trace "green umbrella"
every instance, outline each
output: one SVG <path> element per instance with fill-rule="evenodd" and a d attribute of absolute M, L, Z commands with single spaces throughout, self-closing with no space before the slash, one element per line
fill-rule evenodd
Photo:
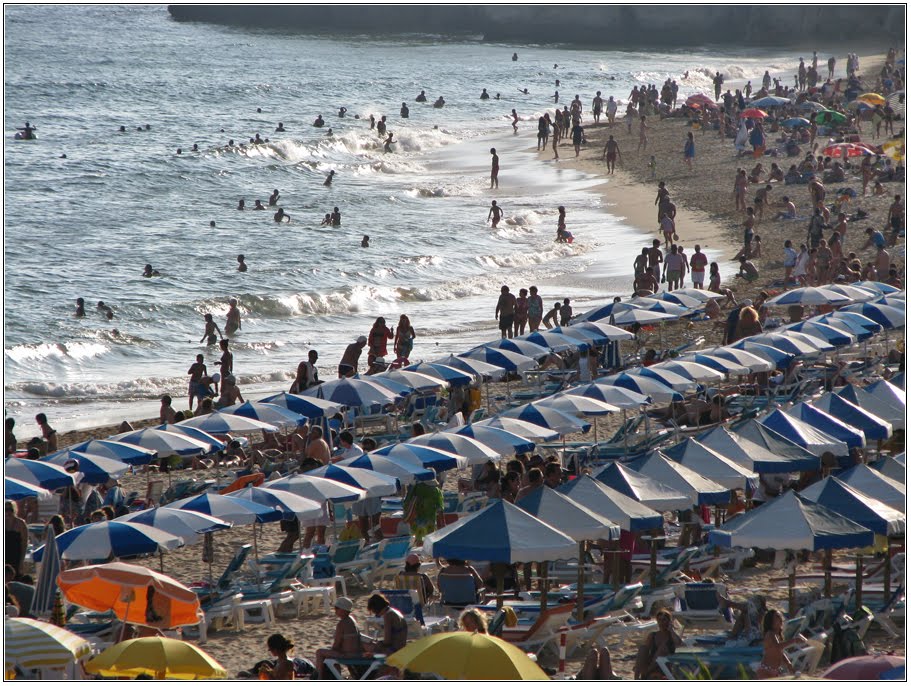
<path fill-rule="evenodd" d="M 840 124 L 844 123 L 848 120 L 845 115 L 835 111 L 829 110 L 825 110 L 817 113 L 813 118 L 816 123 L 821 124 L 835 123 Z"/>

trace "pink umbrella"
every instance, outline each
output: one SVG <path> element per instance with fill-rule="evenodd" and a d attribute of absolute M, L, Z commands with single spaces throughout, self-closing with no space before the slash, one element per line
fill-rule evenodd
<path fill-rule="evenodd" d="M 856 681 L 863 681 L 878 680 L 881 674 L 891 669 L 905 665 L 905 658 L 900 656 L 885 655 L 869 655 L 846 658 L 833 665 L 820 675 L 821 679 Z"/>

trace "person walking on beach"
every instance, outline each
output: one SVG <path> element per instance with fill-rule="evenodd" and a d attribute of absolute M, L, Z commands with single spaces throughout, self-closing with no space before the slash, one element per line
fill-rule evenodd
<path fill-rule="evenodd" d="M 524 335 L 526 326 L 529 318 L 529 302 L 527 289 L 521 288 L 517 297 L 514 315 L 513 332 L 514 336 Z"/>
<path fill-rule="evenodd" d="M 747 175 L 745 169 L 738 168 L 736 173 L 733 193 L 735 201 L 735 210 L 746 210 L 746 205 L 745 200 L 748 181 Z"/>
<path fill-rule="evenodd" d="M 372 368 L 379 358 L 384 361 L 387 354 L 387 341 L 395 339 L 393 330 L 387 327 L 384 317 L 378 317 L 375 321 L 373 326 L 368 334 L 368 358 L 367 356 L 368 369 Z"/>
<path fill-rule="evenodd" d="M 592 102 L 592 112 L 595 124 L 599 124 L 601 114 L 603 107 L 603 101 L 601 97 L 601 91 L 597 91 L 595 97 Z"/>
<path fill-rule="evenodd" d="M 648 267 L 657 282 L 660 281 L 661 273 L 661 266 L 664 260 L 663 254 L 661 250 L 661 241 L 658 239 L 653 239 L 652 246 L 648 251 Z"/>
<path fill-rule="evenodd" d="M 495 317 L 499 322 L 499 327 L 502 338 L 509 338 L 512 334 L 516 304 L 516 297 L 509 292 L 509 287 L 505 285 L 501 287 L 501 294 L 498 300 L 495 310 Z"/>
<path fill-rule="evenodd" d="M 207 376 L 207 369 L 204 361 L 204 357 L 201 353 L 196 356 L 196 361 L 192 364 L 187 373 L 189 376 L 188 390 L 189 398 L 189 409 L 192 413 L 193 407 L 193 402 L 194 398 L 199 397 L 201 402 L 200 388 L 202 378 Z"/>
<path fill-rule="evenodd" d="M 362 352 L 368 341 L 367 337 L 361 335 L 355 342 L 348 345 L 345 350 L 338 366 L 338 377 L 340 379 L 354 376 L 357 372 L 359 359 Z"/>
<path fill-rule="evenodd" d="M 715 99 L 716 101 L 720 99 L 721 91 L 722 86 L 724 82 L 724 79 L 720 72 L 721 71 L 716 71 L 713 81 L 715 93 Z"/>
<path fill-rule="evenodd" d="M 402 313 L 397 326 L 393 346 L 396 356 L 396 362 L 405 365 L 410 364 L 409 358 L 413 349 L 414 341 L 416 334 L 408 316 Z"/>
<path fill-rule="evenodd" d="M 895 194 L 893 203 L 890 205 L 888 213 L 888 223 L 891 228 L 891 232 L 889 238 L 889 246 L 895 246 L 899 235 L 904 227 L 904 210 L 901 194 Z"/>
<path fill-rule="evenodd" d="M 695 144 L 693 134 L 692 132 L 688 132 L 684 148 L 684 160 L 689 170 L 692 170 L 695 157 Z"/>
<path fill-rule="evenodd" d="M 495 148 L 491 148 L 490 153 L 492 157 L 491 162 L 491 168 L 490 179 L 491 183 L 490 188 L 498 188 L 499 159 Z"/>
<path fill-rule="evenodd" d="M 606 163 L 608 174 L 613 174 L 615 169 L 615 164 L 618 159 L 622 159 L 620 149 L 618 144 L 614 139 L 613 135 L 609 135 L 608 139 L 605 145 L 602 156 Z"/>
<path fill-rule="evenodd" d="M 225 332 L 225 336 L 230 336 L 232 335 L 241 329 L 241 318 L 236 299 L 232 298 L 229 302 L 229 309 L 226 317 Z"/>
<path fill-rule="evenodd" d="M 534 332 L 539 330 L 542 320 L 544 312 L 544 307 L 542 298 L 538 293 L 538 288 L 534 286 L 529 287 L 528 308 L 528 323 L 530 332 Z"/>
<path fill-rule="evenodd" d="M 487 220 L 491 223 L 491 228 L 496 229 L 501 219 L 502 215 L 502 209 L 497 205 L 497 201 L 493 200 L 491 203 L 491 208 L 490 208 Z"/>
<path fill-rule="evenodd" d="M 648 128 L 645 115 L 640 117 L 639 138 L 639 143 L 637 147 L 637 153 L 641 150 L 646 150 L 648 143 Z"/>
<path fill-rule="evenodd" d="M 205 327 L 204 334 L 199 342 L 207 341 L 207 345 L 215 345 L 219 338 L 222 337 L 222 332 L 214 321 L 211 313 L 204 314 Z M 218 331 L 218 336 L 214 333 Z"/>

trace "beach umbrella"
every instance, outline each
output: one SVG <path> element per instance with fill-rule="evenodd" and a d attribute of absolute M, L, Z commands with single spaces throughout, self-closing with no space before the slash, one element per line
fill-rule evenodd
<path fill-rule="evenodd" d="M 671 314 L 660 311 L 653 311 L 642 308 L 631 309 L 612 316 L 612 324 L 620 326 L 625 326 L 634 324 L 647 325 L 678 318 L 683 315 L 677 314 Z"/>
<path fill-rule="evenodd" d="M 538 359 L 550 354 L 550 350 L 546 347 L 539 345 L 520 339 L 511 339 L 505 338 L 498 340 L 489 342 L 475 348 L 474 350 L 486 348 L 493 349 L 515 353 L 533 359 Z"/>
<path fill-rule="evenodd" d="M 448 382 L 443 380 L 438 377 L 404 369 L 396 369 L 372 375 L 371 379 L 380 383 L 384 383 L 389 380 L 402 384 L 420 392 L 431 391 L 438 391 L 449 386 Z"/>
<path fill-rule="evenodd" d="M 227 529 L 233 526 L 230 522 L 198 512 L 164 507 L 157 507 L 126 514 L 119 517 L 113 521 L 140 523 L 182 538 L 185 545 L 191 545 L 197 543 L 205 533 Z"/>
<path fill-rule="evenodd" d="M 793 331 L 806 334 L 825 341 L 830 344 L 836 346 L 842 346 L 851 344 L 856 341 L 855 336 L 841 329 L 817 322 L 804 321 L 784 327 L 783 331 Z"/>
<path fill-rule="evenodd" d="M 284 392 L 263 398 L 260 402 L 280 406 L 311 419 L 315 419 L 336 414 L 342 410 L 343 404 L 330 401 L 315 397 L 292 394 Z"/>
<path fill-rule="evenodd" d="M 716 505 L 727 504 L 730 500 L 730 489 L 679 463 L 668 459 L 662 452 L 653 451 L 646 455 L 624 463 L 622 467 L 632 470 L 661 484 L 672 488 L 688 497 L 692 505 Z"/>
<path fill-rule="evenodd" d="M 157 451 L 118 441 L 93 439 L 68 447 L 69 450 L 106 457 L 124 462 L 133 465 L 143 465 L 152 462 L 157 456 Z M 53 453 L 47 457 L 53 457 Z"/>
<path fill-rule="evenodd" d="M 591 332 L 604 337 L 605 341 L 610 341 L 631 340 L 635 338 L 634 334 L 616 326 L 598 321 L 581 321 L 564 328 L 567 331 L 578 329 L 586 333 Z M 600 336 L 595 342 L 601 344 Z"/>
<path fill-rule="evenodd" d="M 894 457 L 887 456 L 874 463 L 870 463 L 871 468 L 892 479 L 902 484 L 906 485 L 906 469 L 904 464 Z M 904 453 L 900 454 L 903 458 Z"/>
<path fill-rule="evenodd" d="M 812 406 L 862 431 L 868 440 L 887 440 L 892 434 L 892 424 L 887 421 L 834 393 L 830 392 L 810 402 Z"/>
<path fill-rule="evenodd" d="M 795 469 L 791 471 L 814 471 L 820 468 L 820 458 L 805 448 L 755 419 L 751 419 L 745 423 L 737 425 L 734 430 L 737 435 L 765 448 L 765 449 L 778 455 L 790 458 L 792 465 L 801 465 L 802 469 Z"/>
<path fill-rule="evenodd" d="M 461 518 L 451 524 L 424 537 L 423 551 L 434 558 L 451 558 L 512 564 L 520 562 L 533 562 L 575 558 L 577 554 L 577 543 L 564 533 L 507 501 L 499 500 L 478 511 Z"/>
<path fill-rule="evenodd" d="M 738 341 L 728 347 L 729 349 L 742 350 L 752 353 L 757 356 L 762 357 L 773 363 L 778 368 L 787 370 L 795 356 L 776 347 L 764 344 L 758 343 L 747 338 Z M 813 354 L 818 354 L 818 351 L 813 350 Z"/>
<path fill-rule="evenodd" d="M 585 345 L 587 349 L 596 346 L 607 344 L 609 341 L 608 337 L 594 330 L 581 328 L 576 326 L 570 326 L 562 327 L 558 326 L 550 329 L 548 333 L 559 334 L 563 336 Z"/>
<path fill-rule="evenodd" d="M 707 447 L 692 437 L 688 437 L 683 441 L 673 446 L 661 449 L 664 455 L 702 476 L 729 489 L 745 489 L 748 480 L 754 480 L 758 478 L 758 474 L 752 470 Z"/>
<path fill-rule="evenodd" d="M 901 656 L 888 654 L 877 654 L 873 655 L 864 655 L 845 658 L 832 665 L 819 675 L 819 679 L 861 682 L 876 680 L 905 680 L 905 658 Z"/>
<path fill-rule="evenodd" d="M 770 95 L 759 98 L 750 102 L 751 107 L 766 107 L 764 108 L 790 105 L 792 104 L 790 99 L 783 97 Z"/>
<path fill-rule="evenodd" d="M 749 367 L 738 363 L 732 360 L 717 356 L 707 354 L 695 353 L 690 353 L 677 357 L 672 361 L 676 363 L 685 362 L 691 362 L 722 373 L 723 374 L 734 374 L 745 375 L 750 373 Z M 763 364 L 769 364 L 765 360 L 761 360 Z"/>
<path fill-rule="evenodd" d="M 599 380 L 594 382 L 568 388 L 555 396 L 570 395 L 592 398 L 617 407 L 621 409 L 639 409 L 644 405 L 652 403 L 650 396 L 619 386 L 606 384 Z"/>
<path fill-rule="evenodd" d="M 298 427 L 307 423 L 307 417 L 285 407 L 264 402 L 247 401 L 239 405 L 234 405 L 221 409 L 218 413 L 237 415 L 272 425 L 280 429 L 289 429 Z"/>
<path fill-rule="evenodd" d="M 905 513 L 906 493 L 905 485 L 888 477 L 864 464 L 859 464 L 838 474 L 839 480 L 868 497 L 881 502 L 901 512 Z"/>
<path fill-rule="evenodd" d="M 571 414 L 565 413 L 555 409 L 533 403 L 527 403 L 501 413 L 498 417 L 490 421 L 496 421 L 508 418 L 512 418 L 527 422 L 551 431 L 555 431 L 561 435 L 580 432 L 587 433 L 592 425 Z M 509 430 L 513 430 L 511 426 L 506 425 L 499 427 Z M 515 430 L 515 433 L 523 434 Z"/>
<path fill-rule="evenodd" d="M 847 118 L 845 115 L 833 110 L 822 110 L 813 115 L 813 121 L 819 124 L 828 124 L 832 123 L 837 124 L 842 124 L 847 122 Z"/>
<path fill-rule="evenodd" d="M 906 404 L 906 395 L 903 389 L 895 385 L 888 380 L 882 379 L 863 388 L 865 392 L 901 410 L 905 410 Z"/>
<path fill-rule="evenodd" d="M 863 101 L 875 106 L 878 105 L 885 105 L 887 101 L 883 96 L 877 93 L 870 92 L 859 95 L 856 99 Z"/>
<path fill-rule="evenodd" d="M 889 381 L 898 388 L 905 389 L 904 372 L 900 372 L 890 377 Z"/>
<path fill-rule="evenodd" d="M 549 678 L 539 666 L 523 650 L 508 642 L 485 633 L 472 633 L 459 631 L 431 635 L 409 643 L 405 647 L 386 658 L 385 663 L 401 670 L 406 670 L 416 673 L 430 673 L 437 674 L 444 679 L 461 681 L 476 680 L 544 681 Z"/>
<path fill-rule="evenodd" d="M 744 118 L 759 119 L 763 119 L 769 116 L 767 113 L 757 107 L 753 107 L 743 110 L 739 115 Z"/>
<path fill-rule="evenodd" d="M 677 318 L 693 314 L 691 309 L 680 304 L 659 298 L 649 297 L 635 297 L 629 302 L 636 305 L 641 309 L 651 312 L 656 312 L 674 315 Z"/>
<path fill-rule="evenodd" d="M 612 462 L 594 474 L 594 478 L 604 483 L 611 488 L 659 512 L 690 509 L 694 503 L 691 497 L 659 480 L 637 472 L 617 462 Z"/>
<path fill-rule="evenodd" d="M 829 476 L 809 486 L 800 492 L 801 497 L 824 506 L 861 525 L 882 536 L 902 536 L 905 531 L 905 514 L 861 493 L 835 477 Z"/>
<path fill-rule="evenodd" d="M 376 375 L 356 375 L 351 379 L 362 381 L 380 390 L 386 390 L 396 394 L 399 399 L 408 397 L 416 392 L 415 388 L 398 380 L 395 380 L 387 376 L 376 379 Z"/>
<path fill-rule="evenodd" d="M 904 411 L 888 403 L 884 402 L 877 397 L 855 387 L 851 385 L 847 385 L 836 392 L 838 396 L 885 421 L 889 422 L 894 429 L 904 429 L 905 423 L 905 415 Z"/>
<path fill-rule="evenodd" d="M 776 453 L 773 444 L 773 449 L 733 433 L 724 427 L 720 426 L 696 437 L 699 443 L 752 472 L 771 474 L 814 470 L 819 468 L 819 459 L 805 450 L 795 455 L 789 451 L 781 454 Z M 674 450 L 668 450 L 672 454 Z"/>
<path fill-rule="evenodd" d="M 178 422 L 179 426 L 188 426 L 199 429 L 208 433 L 221 435 L 232 434 L 246 434 L 266 432 L 271 433 L 277 432 L 278 428 L 274 425 L 243 416 L 216 411 L 211 413 Z"/>
<path fill-rule="evenodd" d="M 672 291 L 666 291 L 662 293 L 660 297 L 664 299 L 668 299 L 672 297 L 681 296 L 693 299 L 703 303 L 716 299 L 724 299 L 724 295 L 703 289 L 695 288 L 680 288 Z"/>
<path fill-rule="evenodd" d="M 58 587 L 57 578 L 61 568 L 61 561 L 53 527 L 46 525 L 44 531 L 46 544 L 42 559 L 38 566 L 38 574 L 32 601 L 31 608 L 21 608 L 25 610 L 30 610 L 32 615 L 38 617 L 51 615 L 53 611 Z"/>
<path fill-rule="evenodd" d="M 835 158 L 856 157 L 867 155 L 873 155 L 874 153 L 865 147 L 852 143 L 838 143 L 827 146 L 823 151 L 823 155 Z"/>
<path fill-rule="evenodd" d="M 227 672 L 220 664 L 194 644 L 171 638 L 154 636 L 128 640 L 115 644 L 85 663 L 86 672 L 108 677 L 121 677 L 136 678 L 142 676 L 149 676 L 156 680 L 173 679 L 222 679 L 227 677 Z"/>
<path fill-rule="evenodd" d="M 531 440 L 538 441 L 554 440 L 560 435 L 560 431 L 544 427 L 534 423 L 513 417 L 506 417 L 502 415 L 475 422 L 475 426 L 490 427 L 504 430 Z M 573 426 L 577 426 L 579 420 L 573 419 Z M 562 427 L 562 429 L 579 430 L 568 427 Z"/>
<path fill-rule="evenodd" d="M 70 450 L 56 452 L 53 457 L 42 457 L 42 461 L 62 467 L 71 462 L 75 462 L 81 475 L 81 483 L 103 484 L 112 479 L 118 479 L 124 474 L 131 469 L 130 465 L 118 460 Z"/>
<path fill-rule="evenodd" d="M 853 312 L 839 311 L 811 318 L 811 320 L 832 326 L 845 328 L 858 336 L 859 340 L 863 340 L 857 330 L 865 332 L 867 338 L 876 333 L 884 330 L 883 326 L 870 318 Z"/>
<path fill-rule="evenodd" d="M 535 442 L 517 434 L 492 427 L 475 423 L 468 425 L 446 429 L 443 433 L 451 432 L 456 434 L 470 437 L 484 444 L 504 456 L 533 452 L 536 446 Z"/>
<path fill-rule="evenodd" d="M 575 502 L 551 488 L 542 487 L 534 490 L 515 503 L 518 507 L 564 533 L 577 542 L 602 539 L 613 540 L 620 536 L 620 528 L 608 519 Z"/>
<path fill-rule="evenodd" d="M 449 452 L 426 446 L 407 443 L 399 443 L 385 446 L 367 454 L 386 457 L 398 462 L 404 462 L 438 471 L 444 471 L 464 467 L 467 463 L 466 459 L 454 453 Z"/>
<path fill-rule="evenodd" d="M 601 416 L 620 411 L 621 408 L 591 397 L 563 393 L 533 402 L 535 406 L 553 409 L 567 414 L 591 416 Z"/>
<path fill-rule="evenodd" d="M 639 306 L 629 302 L 611 302 L 611 303 L 593 308 L 579 315 L 574 316 L 571 321 L 572 325 L 577 325 L 586 322 L 597 322 L 630 310 L 639 309 Z"/>
<path fill-rule="evenodd" d="M 236 525 L 246 525 L 256 523 L 274 522 L 282 519 L 282 513 L 271 507 L 267 507 L 251 501 L 215 493 L 204 493 L 173 502 L 162 507 L 171 509 L 188 510 L 209 515 Z"/>
<path fill-rule="evenodd" d="M 365 406 L 394 404 L 399 398 L 398 394 L 379 384 L 374 384 L 359 378 L 344 378 L 331 380 L 305 390 L 301 395 L 323 399 L 338 404 L 353 408 Z"/>
<path fill-rule="evenodd" d="M 788 491 L 782 495 L 721 525 L 708 533 L 709 544 L 729 548 L 737 547 L 782 550 L 816 550 L 867 547 L 873 543 L 874 536 L 872 531 L 823 506 L 803 498 L 793 491 Z"/>
<path fill-rule="evenodd" d="M 683 307 L 692 310 L 701 308 L 707 301 L 702 298 L 698 298 L 682 292 L 679 289 L 674 291 L 663 291 L 659 294 L 656 294 L 653 299 L 669 302 Z"/>
<path fill-rule="evenodd" d="M 831 437 L 845 442 L 848 448 L 863 448 L 866 444 L 866 438 L 863 432 L 849 425 L 835 417 L 805 402 L 801 402 L 788 409 L 787 414 L 796 419 L 801 421 Z"/>
<path fill-rule="evenodd" d="M 249 486 L 233 493 L 238 498 L 276 509 L 283 514 L 285 519 L 289 519 L 294 516 L 303 521 L 317 518 L 325 513 L 323 503 L 279 488 L 272 489 L 271 482 L 264 488 Z M 336 482 L 330 482 L 336 485 L 342 486 Z"/>
<path fill-rule="evenodd" d="M 371 470 L 335 464 L 331 464 L 308 472 L 308 476 L 320 477 L 366 491 L 365 498 L 372 498 L 396 495 L 400 488 L 399 479 Z"/>
<path fill-rule="evenodd" d="M 852 320 L 844 318 L 834 318 L 829 315 L 818 315 L 798 324 L 810 326 L 819 325 L 830 327 L 853 337 L 858 341 L 863 341 L 869 339 L 875 333 Z"/>
<path fill-rule="evenodd" d="M 827 111 L 826 107 L 820 103 L 813 101 L 808 100 L 801 103 L 797 105 L 797 109 L 801 111 L 814 112 L 818 112 Z"/>
<path fill-rule="evenodd" d="M 810 122 L 808 119 L 801 117 L 791 117 L 782 122 L 782 126 L 786 128 L 801 128 L 810 126 Z"/>
<path fill-rule="evenodd" d="M 647 377 L 658 381 L 668 387 L 680 392 L 686 392 L 691 390 L 695 390 L 696 384 L 692 379 L 669 370 L 665 367 L 655 366 L 632 368 L 626 372 L 627 375 L 635 377 Z"/>
<path fill-rule="evenodd" d="M 127 522 L 103 521 L 79 526 L 64 532 L 56 537 L 57 547 L 63 560 L 95 560 L 104 559 L 110 556 L 123 557 L 155 553 L 175 549 L 184 544 L 181 538 L 146 525 Z M 36 562 L 40 562 L 44 553 L 45 545 L 34 551 L 33 558 Z"/>
<path fill-rule="evenodd" d="M 597 384 L 621 387 L 652 398 L 653 402 L 667 402 L 683 400 L 682 394 L 653 377 L 622 372 L 597 380 Z"/>
<path fill-rule="evenodd" d="M 905 310 L 906 300 L 898 294 L 889 294 L 880 296 L 871 301 L 875 304 L 887 305 L 903 311 Z"/>
<path fill-rule="evenodd" d="M 743 340 L 748 342 L 766 345 L 777 349 L 794 356 L 807 356 L 814 355 L 823 350 L 832 350 L 833 346 L 818 339 L 813 339 L 809 341 L 801 335 L 794 332 L 787 333 L 766 333 L 755 335 Z"/>
<path fill-rule="evenodd" d="M 511 372 L 517 373 L 538 368 L 538 363 L 532 358 L 511 351 L 483 346 L 481 346 L 461 355 L 460 357 L 473 359 L 490 364 Z"/>
<path fill-rule="evenodd" d="M 46 668 L 63 668 L 67 665 L 91 654 L 92 646 L 85 638 L 48 622 L 19 617 L 7 617 L 5 621 L 4 642 L 4 658 L 7 668 L 18 666 L 26 670 Z"/>
<path fill-rule="evenodd" d="M 838 305 L 850 302 L 851 298 L 823 287 L 803 287 L 790 290 L 773 297 L 766 301 L 766 305 L 788 306 L 797 304 L 814 306 L 827 304 Z"/>
<path fill-rule="evenodd" d="M 142 429 L 115 435 L 114 440 L 139 446 L 157 452 L 159 457 L 164 458 L 175 455 L 186 456 L 205 454 L 212 452 L 212 445 L 179 433 L 154 429 Z"/>
<path fill-rule="evenodd" d="M 143 566 L 121 562 L 113 562 L 76 568 L 61 572 L 58 578 L 58 584 L 64 596 L 70 603 L 99 612 L 113 611 L 114 615 L 124 622 L 142 625 L 148 624 L 148 612 L 151 608 L 160 617 L 163 628 L 197 624 L 202 618 L 199 600 L 195 592 L 172 578 Z M 149 589 L 154 589 L 152 608 L 148 607 Z"/>
<path fill-rule="evenodd" d="M 661 514 L 641 503 L 621 493 L 588 475 L 583 475 L 559 486 L 556 490 L 574 502 L 617 524 L 622 530 L 632 532 L 645 531 L 662 527 L 664 520 Z"/>
<path fill-rule="evenodd" d="M 889 284 L 878 281 L 860 281 L 850 284 L 853 286 L 864 288 L 886 294 L 902 292 L 901 290 Z"/>
<path fill-rule="evenodd" d="M 267 482 L 265 487 L 257 490 L 281 491 L 311 503 L 305 507 L 312 509 L 314 503 L 319 506 L 329 501 L 337 503 L 353 502 L 362 499 L 366 495 L 365 490 L 331 479 L 312 475 L 308 472 L 303 474 L 295 474 L 275 480 Z M 248 497 L 255 502 L 265 504 L 270 495 L 255 493 Z M 287 506 L 280 508 L 291 512 L 293 507 L 303 507 L 304 503 L 289 501 Z M 274 506 L 278 507 L 280 503 L 276 500 Z M 314 517 L 318 515 L 311 514 L 307 516 Z"/>
<path fill-rule="evenodd" d="M 31 497 L 37 497 L 40 499 L 48 499 L 54 496 L 52 492 L 36 485 L 27 483 L 5 475 L 5 488 L 4 495 L 6 500 L 16 501 Z"/>
<path fill-rule="evenodd" d="M 472 465 L 485 463 L 490 460 L 496 460 L 500 458 L 501 454 L 481 442 L 470 437 L 449 432 L 437 432 L 429 434 L 424 434 L 410 439 L 406 442 L 413 444 L 427 446 L 462 456 Z"/>
<path fill-rule="evenodd" d="M 420 362 L 409 366 L 405 368 L 406 370 L 418 372 L 428 376 L 440 379 L 447 382 L 452 386 L 465 386 L 471 384 L 475 377 L 474 374 L 443 364 L 436 363 Z"/>
<path fill-rule="evenodd" d="M 762 355 L 753 354 L 748 351 L 730 347 L 717 347 L 710 349 L 696 351 L 696 355 L 707 355 L 714 358 L 720 358 L 732 361 L 747 368 L 753 373 L 766 371 L 770 371 L 775 368 L 776 362 Z M 776 357 L 781 358 L 780 353 Z"/>
<path fill-rule="evenodd" d="M 691 95 L 686 99 L 685 104 L 689 106 L 696 104 L 709 107 L 718 107 L 714 100 L 710 96 L 700 93 Z"/>
<path fill-rule="evenodd" d="M 893 139 L 888 140 L 882 144 L 882 149 L 885 155 L 898 162 L 903 162 L 906 154 L 905 150 L 905 146 L 903 138 Z M 904 109 L 903 104 L 901 109 Z"/>
<path fill-rule="evenodd" d="M 10 458 L 5 461 L 4 468 L 5 476 L 31 485 L 50 490 L 74 486 L 77 482 L 73 474 L 68 473 L 62 466 L 41 461 L 16 458 Z"/>
<path fill-rule="evenodd" d="M 835 438 L 807 423 L 776 408 L 758 422 L 768 428 L 819 457 L 828 452 L 836 456 L 847 456 L 849 452 L 848 446 L 844 441 Z"/>
<path fill-rule="evenodd" d="M 415 481 L 425 481 L 435 479 L 436 475 L 433 471 L 411 462 L 390 459 L 377 455 L 366 454 L 354 458 L 350 458 L 334 463 L 338 466 L 351 467 L 367 470 L 398 479 L 402 486 L 406 487 Z"/>
<path fill-rule="evenodd" d="M 449 355 L 449 356 L 434 360 L 433 363 L 442 364 L 469 373 L 476 377 L 486 380 L 500 380 L 506 373 L 506 368 L 485 362 L 479 359 Z"/>
<path fill-rule="evenodd" d="M 579 340 L 552 330 L 546 331 L 536 331 L 511 340 L 515 341 L 524 340 L 530 343 L 543 347 L 548 348 L 554 352 L 563 352 L 571 350 L 578 350 L 587 351 L 590 346 L 584 342 Z"/>
<path fill-rule="evenodd" d="M 665 370 L 690 380 L 707 382 L 712 381 L 719 381 L 723 380 L 726 373 L 710 367 L 691 361 L 683 360 L 679 358 L 672 358 L 646 368 L 652 371 L 661 370 Z"/>
<path fill-rule="evenodd" d="M 226 446 L 225 442 L 218 439 L 212 435 L 200 429 L 186 425 L 166 424 L 162 424 L 154 427 L 159 430 L 184 435 L 202 442 L 208 444 L 213 451 L 225 450 Z"/>

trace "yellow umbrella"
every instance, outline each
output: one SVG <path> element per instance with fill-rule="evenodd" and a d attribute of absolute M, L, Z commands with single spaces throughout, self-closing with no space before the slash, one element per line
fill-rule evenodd
<path fill-rule="evenodd" d="M 869 103 L 873 105 L 886 105 L 886 100 L 882 95 L 875 93 L 866 93 L 859 96 L 855 99 Z"/>
<path fill-rule="evenodd" d="M 900 161 L 904 160 L 905 154 L 905 147 L 903 139 L 890 139 L 882 144 L 882 148 L 885 154 L 896 161 Z"/>
<path fill-rule="evenodd" d="M 130 640 L 115 644 L 87 662 L 85 666 L 86 672 L 108 677 L 127 677 L 134 678 L 141 675 L 147 675 L 157 679 L 221 679 L 227 676 L 226 670 L 212 658 L 195 645 L 174 639 L 162 637 L 144 637 Z"/>
<path fill-rule="evenodd" d="M 25 618 L 8 618 L 5 620 L 4 653 L 5 663 L 8 668 L 16 665 L 28 669 L 44 667 L 62 667 L 91 653 L 91 645 L 87 640 L 69 631 L 46 622 Z"/>
<path fill-rule="evenodd" d="M 459 631 L 432 635 L 413 642 L 385 659 L 387 665 L 420 673 L 436 673 L 448 680 L 548 680 L 548 676 L 525 652 L 502 639 L 485 634 Z"/>

